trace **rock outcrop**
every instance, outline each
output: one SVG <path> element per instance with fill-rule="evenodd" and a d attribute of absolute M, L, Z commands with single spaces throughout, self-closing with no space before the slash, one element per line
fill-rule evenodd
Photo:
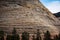
<path fill-rule="evenodd" d="M 60 17 L 60 12 L 52 14 L 56 16 L 56 17 Z"/>
<path fill-rule="evenodd" d="M 0 29 L 5 31 L 6 32 L 11 32 L 11 31 L 13 28 L 14 26 L 20 34 L 21 33 L 24 31 L 26 31 L 30 33 L 36 33 L 36 29 L 39 29 L 44 32 L 47 30 L 48 30 L 52 33 L 53 33 L 57 34 L 58 32 L 58 28 L 56 27 L 59 27 L 54 25 L 59 25 L 59 20 L 54 16 L 53 15 L 47 8 L 45 8 L 39 0 L 7 0 L 9 1 L 5 0 L 1 0 L 0 3 Z"/>

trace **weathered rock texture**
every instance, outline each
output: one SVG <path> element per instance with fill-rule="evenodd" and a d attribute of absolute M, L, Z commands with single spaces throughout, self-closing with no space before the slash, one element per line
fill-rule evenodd
<path fill-rule="evenodd" d="M 38 1 L 40 0 L 1 0 L 0 3 L 0 29 L 5 31 L 9 33 L 9 31 L 10 33 L 14 26 L 17 30 L 17 31 L 21 33 L 21 32 L 26 31 L 30 33 L 36 33 L 36 29 L 41 29 L 39 30 L 46 32 L 44 31 L 48 30 L 52 33 L 57 33 L 58 32 L 58 28 L 56 27 L 59 27 L 55 25 L 59 25 L 59 20 L 54 16 L 53 16 L 51 12 L 41 4 L 42 3 Z"/>

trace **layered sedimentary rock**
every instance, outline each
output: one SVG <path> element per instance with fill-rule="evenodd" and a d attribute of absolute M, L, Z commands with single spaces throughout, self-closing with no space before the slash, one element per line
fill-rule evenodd
<path fill-rule="evenodd" d="M 48 9 L 43 6 L 39 0 L 7 0 L 9 1 L 5 0 L 1 0 L 0 3 L 0 29 L 5 31 L 6 32 L 10 33 L 14 27 L 17 29 L 17 32 L 22 33 L 24 31 L 26 31 L 30 33 L 36 33 L 36 30 L 39 29 L 40 29 L 40 31 L 46 32 L 44 31 L 48 30 L 52 33 L 58 33 L 58 28 L 56 27 L 59 27 L 54 25 L 59 25 L 59 20 L 54 16 L 52 14 Z"/>

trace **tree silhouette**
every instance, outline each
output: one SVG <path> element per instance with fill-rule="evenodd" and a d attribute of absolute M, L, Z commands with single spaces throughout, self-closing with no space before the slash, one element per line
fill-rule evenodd
<path fill-rule="evenodd" d="M 31 37 L 33 37 L 32 40 L 36 40 L 34 35 Z"/>
<path fill-rule="evenodd" d="M 12 35 L 8 35 L 7 38 L 7 40 L 20 40 L 20 38 L 18 34 L 17 33 L 15 28 L 13 28 Z"/>
<path fill-rule="evenodd" d="M 15 28 L 13 28 L 12 35 L 13 40 L 19 40 L 20 39 L 18 34 L 17 33 Z"/>
<path fill-rule="evenodd" d="M 37 29 L 37 33 L 36 40 L 41 40 L 41 38 L 40 34 L 39 29 Z"/>
<path fill-rule="evenodd" d="M 44 37 L 44 40 L 51 40 L 51 36 L 49 31 L 47 31 L 44 35 L 45 39 Z"/>
<path fill-rule="evenodd" d="M 12 35 L 7 35 L 7 36 L 6 40 L 13 40 Z"/>
<path fill-rule="evenodd" d="M 57 34 L 54 38 L 54 40 L 58 40 L 59 38 Z"/>
<path fill-rule="evenodd" d="M 0 40 L 4 40 L 4 31 L 0 30 Z"/>
<path fill-rule="evenodd" d="M 58 39 L 59 40 L 60 40 L 60 34 L 59 32 Z"/>
<path fill-rule="evenodd" d="M 26 31 L 22 33 L 22 40 L 29 40 L 29 33 L 27 33 Z"/>
<path fill-rule="evenodd" d="M 17 34 L 16 30 L 17 29 L 13 28 L 12 34 L 15 35 Z"/>

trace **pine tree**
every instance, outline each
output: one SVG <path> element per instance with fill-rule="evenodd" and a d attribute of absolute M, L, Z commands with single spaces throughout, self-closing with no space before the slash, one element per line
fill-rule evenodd
<path fill-rule="evenodd" d="M 17 33 L 15 28 L 13 28 L 12 35 L 7 35 L 7 40 L 20 40 L 20 38 L 18 34 Z"/>
<path fill-rule="evenodd" d="M 59 40 L 60 40 L 60 34 L 59 32 L 58 39 Z"/>
<path fill-rule="evenodd" d="M 17 34 L 16 30 L 17 29 L 13 28 L 12 34 L 15 35 Z"/>
<path fill-rule="evenodd" d="M 54 40 L 58 40 L 59 38 L 57 34 L 54 38 Z"/>
<path fill-rule="evenodd" d="M 20 40 L 19 35 L 17 33 L 15 28 L 13 28 L 12 35 L 12 40 Z"/>
<path fill-rule="evenodd" d="M 4 31 L 0 31 L 0 40 L 4 40 Z"/>
<path fill-rule="evenodd" d="M 12 40 L 12 35 L 7 35 L 7 36 L 6 40 Z"/>
<path fill-rule="evenodd" d="M 35 36 L 33 34 L 32 38 L 33 36 L 32 40 L 36 40 Z"/>
<path fill-rule="evenodd" d="M 29 40 L 29 33 L 27 32 L 23 32 L 22 35 L 22 40 Z"/>
<path fill-rule="evenodd" d="M 47 31 L 44 35 L 45 39 L 44 37 L 44 40 L 51 40 L 51 36 L 49 31 Z"/>
<path fill-rule="evenodd" d="M 37 33 L 36 40 L 41 40 L 41 38 L 40 34 L 39 29 L 37 29 Z"/>

